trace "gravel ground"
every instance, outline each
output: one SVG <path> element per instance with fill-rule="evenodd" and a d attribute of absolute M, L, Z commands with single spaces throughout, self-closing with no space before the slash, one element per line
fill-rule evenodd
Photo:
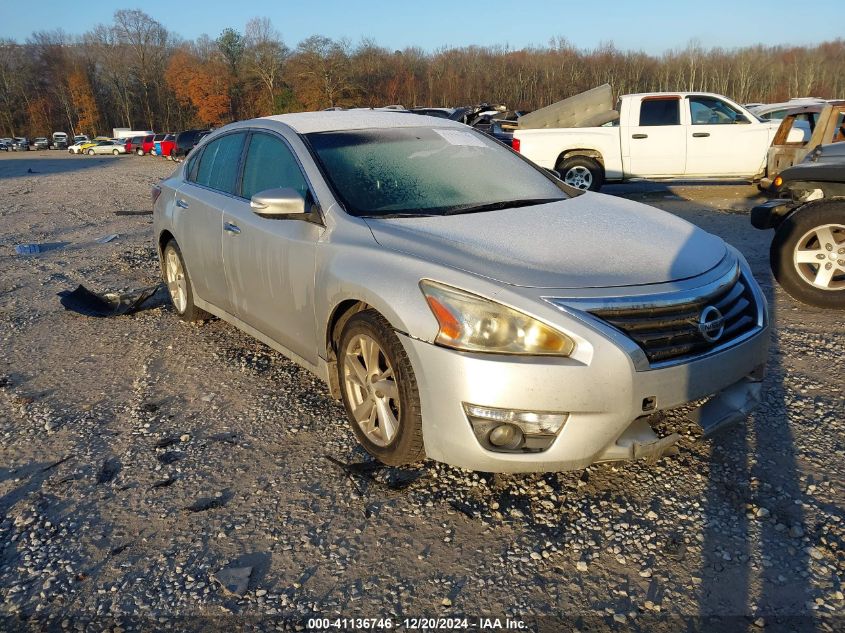
<path fill-rule="evenodd" d="M 389 618 L 394 627 L 412 629 L 419 617 L 467 617 L 469 630 L 482 630 L 481 617 L 519 620 L 527 630 L 842 630 L 845 523 L 843 516 L 845 316 L 797 304 L 776 287 L 767 268 L 769 234 L 751 229 L 745 212 L 756 199 L 756 188 L 744 185 L 679 186 L 647 185 L 610 186 L 606 191 L 665 208 L 722 236 L 745 253 L 770 299 L 775 326 L 764 406 L 744 424 L 705 441 L 681 410 L 661 415 L 659 430 L 681 432 L 680 454 L 656 464 L 606 464 L 573 473 L 507 476 L 468 472 L 428 461 L 409 468 L 385 468 L 371 462 L 354 441 L 341 409 L 318 379 L 225 323 L 182 324 L 165 301 L 133 316 L 95 320 L 63 310 L 56 295 L 81 283 L 97 291 L 134 289 L 158 282 L 150 216 L 114 213 L 149 209 L 149 186 L 173 169 L 169 161 L 131 156 L 92 158 L 42 151 L 0 157 L 0 522 L 0 628 L 74 630 L 307 629 L 309 617 Z M 39 255 L 16 255 L 15 244 L 60 242 L 64 246 Z M 241 588 L 226 574 L 243 567 Z M 102 245 L 94 240 L 115 233 L 119 238 Z M 363 622 L 339 623 L 347 630 L 363 628 Z"/>

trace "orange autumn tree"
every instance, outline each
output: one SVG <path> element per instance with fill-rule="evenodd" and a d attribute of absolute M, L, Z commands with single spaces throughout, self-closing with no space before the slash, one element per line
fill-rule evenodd
<path fill-rule="evenodd" d="M 230 82 L 226 68 L 222 61 L 214 59 L 204 60 L 181 48 L 172 55 L 165 74 L 165 79 L 170 89 L 178 101 L 185 106 L 193 106 L 198 120 L 204 125 L 217 126 L 226 122 L 230 111 L 230 100 L 229 96 Z"/>
<path fill-rule="evenodd" d="M 85 73 L 80 69 L 76 69 L 68 76 L 68 86 L 72 103 L 77 115 L 76 131 L 89 134 L 93 138 L 96 134 L 100 117 L 96 102 L 93 96 L 90 83 Z"/>

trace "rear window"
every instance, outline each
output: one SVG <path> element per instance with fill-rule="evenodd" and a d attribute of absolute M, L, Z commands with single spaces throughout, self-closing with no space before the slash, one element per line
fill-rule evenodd
<path fill-rule="evenodd" d="M 194 181 L 198 184 L 226 193 L 234 194 L 236 186 L 239 164 L 245 137 L 245 133 L 235 133 L 216 138 L 207 144 L 200 158 Z"/>
<path fill-rule="evenodd" d="M 657 126 L 680 125 L 680 112 L 679 99 L 673 98 L 671 99 L 645 99 L 641 102 L 639 126 Z"/>

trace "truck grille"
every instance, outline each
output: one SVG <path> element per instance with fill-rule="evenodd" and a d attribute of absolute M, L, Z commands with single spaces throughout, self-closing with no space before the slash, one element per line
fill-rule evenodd
<path fill-rule="evenodd" d="M 638 344 L 652 364 L 696 357 L 758 328 L 758 316 L 757 305 L 749 285 L 744 277 L 740 277 L 707 296 L 685 303 L 666 306 L 655 306 L 617 307 L 588 311 L 621 331 Z"/>

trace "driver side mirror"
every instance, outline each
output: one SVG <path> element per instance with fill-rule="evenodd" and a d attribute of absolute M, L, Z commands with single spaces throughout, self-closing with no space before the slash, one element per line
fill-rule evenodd
<path fill-rule="evenodd" d="M 298 191 L 292 188 L 275 188 L 259 192 L 252 196 L 250 206 L 254 213 L 260 216 L 269 218 L 307 214 L 306 201 Z"/>

